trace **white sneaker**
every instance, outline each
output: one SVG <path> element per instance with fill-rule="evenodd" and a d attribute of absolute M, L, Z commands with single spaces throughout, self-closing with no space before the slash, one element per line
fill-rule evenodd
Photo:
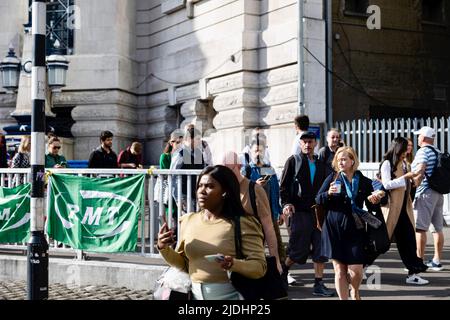
<path fill-rule="evenodd" d="M 430 270 L 437 271 L 442 271 L 444 269 L 442 265 L 440 263 L 436 263 L 432 260 L 429 260 L 426 264 Z"/>
<path fill-rule="evenodd" d="M 425 285 L 429 283 L 429 281 L 422 278 L 416 274 L 412 274 L 406 278 L 406 283 L 408 284 Z"/>
<path fill-rule="evenodd" d="M 287 278 L 288 284 L 291 285 L 296 283 L 297 282 L 296 279 L 293 278 L 290 274 L 291 273 L 288 273 Z"/>

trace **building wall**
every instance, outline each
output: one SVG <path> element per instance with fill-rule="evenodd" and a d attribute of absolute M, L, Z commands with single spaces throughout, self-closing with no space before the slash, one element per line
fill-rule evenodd
<path fill-rule="evenodd" d="M 161 150 L 163 141 L 178 124 L 177 119 L 184 118 L 181 126 L 189 122 L 200 122 L 217 161 L 222 152 L 228 150 L 241 150 L 245 144 L 245 135 L 252 127 L 259 126 L 265 127 L 274 165 L 282 165 L 289 154 L 290 144 L 278 144 L 279 139 L 291 141 L 295 134 L 292 123 L 297 113 L 297 1 L 215 0 L 217 1 L 195 1 L 193 19 L 187 18 L 187 8 L 180 3 L 180 7 L 172 12 L 162 13 L 170 1 L 137 1 L 137 57 L 142 62 L 139 83 L 145 82 L 139 90 L 140 122 L 140 138 L 147 140 L 147 150 Z M 313 122 L 321 123 L 325 121 L 324 72 L 314 60 L 306 59 L 305 67 L 307 111 Z M 322 18 L 322 1 L 306 1 L 306 46 L 323 59 L 324 45 L 324 24 Z M 148 157 L 153 164 L 158 161 L 159 153 L 151 153 Z M 176 101 L 169 101 L 171 95 L 176 97 Z M 176 108 L 168 108 L 168 104 L 174 104 Z M 177 118 L 177 107 L 180 113 Z"/>
<path fill-rule="evenodd" d="M 98 137 L 101 130 L 111 130 L 115 136 L 113 148 L 118 151 L 134 139 L 144 142 L 145 160 L 146 164 L 157 164 L 164 140 L 175 128 L 192 122 L 201 127 L 205 138 L 210 144 L 216 161 L 224 150 L 242 150 L 246 142 L 245 134 L 256 126 L 265 127 L 274 164 L 281 167 L 287 157 L 294 137 L 293 119 L 298 113 L 297 92 L 298 69 L 297 64 L 297 0 L 126 0 L 76 0 L 75 4 L 80 8 L 81 28 L 75 31 L 74 55 L 66 56 L 70 62 L 67 83 L 62 93 L 54 95 L 54 108 L 74 106 L 72 113 L 75 123 L 72 127 L 75 159 L 86 159 L 93 148 L 99 144 Z M 325 71 L 315 60 L 305 54 L 305 87 L 306 111 L 313 123 L 323 123 L 325 119 Z M 305 46 L 323 61 L 325 57 L 323 9 L 321 0 L 305 0 Z M 0 22 L 4 12 L 21 11 L 16 6 L 0 12 Z M 7 104 L 4 95 L 0 95 L 0 106 L 4 108 Z M 19 35 L 23 28 L 19 22 L 13 30 Z M 7 51 L 3 41 L 0 45 L 0 56 Z M 10 108 L 15 104 L 11 97 Z M 277 143 L 281 140 L 289 143 Z"/>
<path fill-rule="evenodd" d="M 138 66 L 136 59 L 135 24 L 135 1 L 109 0 L 78 0 L 74 3 L 80 8 L 81 28 L 75 31 L 74 55 L 67 57 L 70 61 L 68 75 L 67 86 L 62 94 L 55 98 L 57 105 L 75 105 L 71 115 L 76 122 L 72 127 L 72 132 L 75 137 L 75 156 L 79 159 L 87 159 L 92 149 L 99 145 L 99 135 L 102 130 L 111 130 L 115 137 L 113 145 L 114 150 L 118 151 L 123 148 L 138 136 L 136 125 L 137 119 L 137 98 L 135 94 Z"/>
<path fill-rule="evenodd" d="M 0 59 L 3 59 L 7 55 L 10 44 L 15 48 L 16 56 L 21 56 L 22 51 L 21 50 L 23 42 L 23 26 L 28 20 L 27 8 L 28 4 L 28 0 L 1 0 L 0 5 Z M 15 109 L 16 96 L 9 94 L 5 94 L 5 90 L 3 89 L 1 76 L 0 79 L 0 129 L 6 126 L 15 124 L 16 122 L 10 115 Z"/>
<path fill-rule="evenodd" d="M 414 0 L 403 0 L 393 1 L 385 0 L 369 1 L 369 4 L 377 4 L 381 10 L 381 30 L 369 30 L 366 25 L 367 17 L 348 15 L 343 12 L 345 0 L 334 0 L 333 5 L 333 70 L 337 75 L 345 80 L 348 84 L 334 77 L 333 86 L 333 120 L 346 120 L 370 117 L 374 118 L 420 116 L 448 115 L 448 109 L 450 77 L 449 69 L 450 49 L 450 20 L 448 16 L 450 9 L 449 1 L 445 1 L 447 20 L 443 25 L 432 25 L 423 23 L 421 16 L 422 2 Z M 447 101 L 435 101 L 433 87 L 440 85 L 447 88 Z"/>

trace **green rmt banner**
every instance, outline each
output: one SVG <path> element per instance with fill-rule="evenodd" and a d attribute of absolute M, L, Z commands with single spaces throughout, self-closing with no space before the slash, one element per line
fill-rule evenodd
<path fill-rule="evenodd" d="M 31 184 L 28 183 L 14 188 L 6 188 L 0 187 L 0 243 L 4 243 L 27 242 L 30 235 L 30 196 Z"/>
<path fill-rule="evenodd" d="M 92 178 L 59 174 L 51 174 L 49 181 L 49 188 L 47 231 L 50 238 L 68 245 L 73 248 L 96 252 L 117 252 L 134 251 L 136 247 L 138 231 L 138 219 L 144 208 L 144 190 L 145 174 L 136 175 L 124 178 Z"/>

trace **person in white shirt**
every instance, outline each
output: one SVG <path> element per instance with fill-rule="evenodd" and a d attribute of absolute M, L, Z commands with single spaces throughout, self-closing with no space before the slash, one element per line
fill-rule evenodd
<path fill-rule="evenodd" d="M 295 117 L 294 121 L 296 133 L 296 135 L 292 144 L 291 153 L 292 155 L 299 154 L 301 153 L 300 144 L 300 138 L 303 132 L 309 131 L 308 130 L 310 122 L 309 117 L 306 115 L 300 115 Z"/>
<path fill-rule="evenodd" d="M 397 137 L 392 142 L 382 161 L 380 168 L 381 176 L 381 180 L 385 189 L 389 192 L 389 200 L 387 206 L 382 207 L 383 214 L 385 218 L 389 238 L 395 237 L 398 251 L 403 262 L 408 271 L 407 284 L 413 284 L 422 285 L 427 284 L 430 282 L 417 275 L 427 270 L 428 267 L 424 264 L 422 258 L 417 256 L 417 248 L 415 238 L 415 226 L 412 202 L 410 195 L 411 184 L 411 180 L 421 173 L 409 172 L 406 157 L 408 145 L 408 140 L 402 137 Z"/>

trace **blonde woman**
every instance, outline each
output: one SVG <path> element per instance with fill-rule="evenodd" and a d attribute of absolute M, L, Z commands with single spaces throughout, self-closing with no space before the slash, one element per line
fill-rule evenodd
<path fill-rule="evenodd" d="M 359 289 L 363 276 L 363 266 L 368 262 L 364 249 L 366 240 L 365 227 L 365 221 L 371 225 L 381 223 L 378 219 L 368 212 L 361 209 L 364 203 L 370 212 L 380 209 L 378 205 L 380 198 L 373 194 L 372 181 L 357 170 L 359 165 L 359 160 L 354 150 L 350 147 L 342 147 L 337 150 L 332 163 L 333 168 L 337 173 L 329 176 L 325 181 L 316 198 L 316 202 L 325 206 L 327 214 L 322 231 L 322 255 L 332 259 L 335 273 L 335 284 L 340 300 L 348 300 L 350 287 L 351 291 L 351 299 L 360 300 Z"/>
<path fill-rule="evenodd" d="M 22 136 L 18 151 L 13 157 L 11 167 L 14 168 L 29 168 L 30 166 L 30 159 L 31 141 L 31 137 L 28 135 L 24 135 L 26 136 Z"/>

